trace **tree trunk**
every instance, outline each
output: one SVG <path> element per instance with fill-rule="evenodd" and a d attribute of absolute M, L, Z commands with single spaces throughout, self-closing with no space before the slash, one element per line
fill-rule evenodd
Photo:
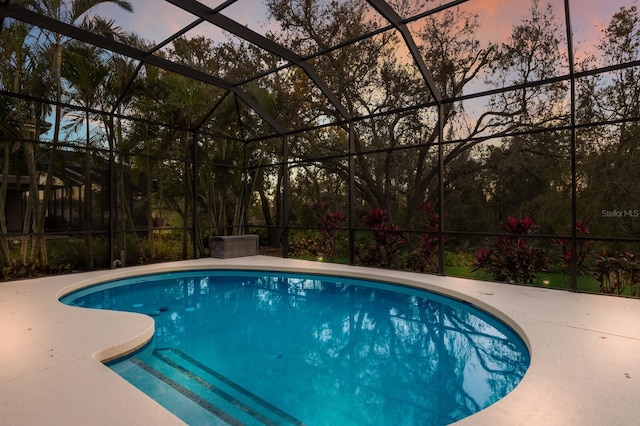
<path fill-rule="evenodd" d="M 153 217 L 152 194 L 152 183 L 151 164 L 150 159 L 148 155 L 146 161 L 146 186 L 145 190 L 146 194 L 147 216 L 147 237 L 149 242 L 150 250 L 150 254 L 152 258 L 155 257 L 156 253 L 154 239 L 154 224 Z M 148 146 L 147 148 L 147 153 L 149 155 Z"/>
<path fill-rule="evenodd" d="M 120 250 L 124 250 L 126 254 L 126 222 L 128 222 L 132 230 L 132 234 L 137 248 L 143 260 L 146 260 L 146 255 L 144 251 L 144 248 L 137 234 L 135 224 L 131 212 L 130 207 L 126 200 L 124 186 L 124 180 L 123 173 L 118 173 L 118 191 L 120 194 L 120 199 L 121 213 L 120 222 L 122 238 L 122 242 L 120 246 Z"/>
<path fill-rule="evenodd" d="M 90 132 L 89 126 L 90 124 L 90 119 L 88 111 L 86 114 L 86 148 L 84 166 L 84 201 L 83 208 L 84 216 L 83 221 L 85 248 L 85 265 L 87 269 L 92 270 L 94 269 L 94 264 L 92 238 L 92 193 L 91 170 Z"/>
<path fill-rule="evenodd" d="M 49 162 L 45 186 L 43 193 L 43 199 L 39 206 L 34 202 L 34 211 L 35 227 L 34 234 L 35 236 L 30 258 L 30 262 L 35 263 L 38 259 L 42 269 L 47 268 L 47 256 L 44 235 L 45 220 L 48 202 L 51 195 L 51 189 L 53 177 L 54 164 L 56 160 L 57 149 L 59 141 L 62 113 L 62 108 L 60 104 L 62 97 L 62 79 L 61 75 L 62 55 L 62 35 L 56 35 L 54 54 L 53 68 L 56 87 L 56 102 L 54 123 L 53 127 L 54 133 L 49 158 Z"/>
<path fill-rule="evenodd" d="M 8 180 L 10 152 L 9 141 L 2 141 L 3 148 L 2 175 L 2 179 L 0 182 L 0 259 L 2 260 L 2 264 L 6 267 L 13 267 L 13 260 L 9 249 L 7 232 L 6 213 L 6 203 Z"/>
<path fill-rule="evenodd" d="M 23 235 L 21 251 L 21 260 L 22 266 L 27 266 L 32 267 L 35 263 L 38 255 L 36 246 L 40 244 L 40 237 L 35 228 L 39 222 L 39 214 L 40 212 L 39 203 L 38 172 L 36 167 L 34 150 L 33 146 L 33 142 L 24 142 L 23 146 L 27 168 L 29 176 L 29 192 L 23 226 Z M 31 257 L 27 260 L 27 254 L 29 242 L 28 234 L 32 234 L 31 253 Z"/>
<path fill-rule="evenodd" d="M 263 187 L 260 187 L 258 190 L 261 202 L 261 208 L 265 222 L 265 224 L 267 227 L 268 239 L 270 246 L 275 247 L 277 246 L 277 234 L 276 234 L 271 213 L 271 208 L 270 204 Z"/>
<path fill-rule="evenodd" d="M 26 203 L 24 216 L 23 223 L 21 243 L 19 262 L 19 266 L 25 267 L 28 266 L 28 260 L 27 262 L 30 238 L 29 233 L 30 235 L 32 220 L 32 214 L 34 209 L 32 197 L 29 196 Z"/>

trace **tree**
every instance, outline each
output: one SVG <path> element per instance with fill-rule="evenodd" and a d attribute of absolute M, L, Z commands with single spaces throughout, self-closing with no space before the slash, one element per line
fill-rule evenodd
<path fill-rule="evenodd" d="M 636 206 L 630 201 L 636 199 L 640 191 L 640 125 L 638 121 L 640 114 L 640 78 L 637 67 L 631 66 L 584 80 L 580 86 L 578 118 L 581 122 L 612 122 L 616 124 L 592 127 L 579 134 L 579 160 L 580 184 L 578 195 L 578 207 L 584 218 L 590 223 L 594 234 L 623 237 L 637 236 L 640 231 L 638 220 L 634 218 Z M 600 61 L 603 67 L 634 62 L 640 57 L 640 16 L 636 6 L 623 7 L 613 15 L 608 25 L 603 29 L 602 38 L 597 48 L 601 55 Z M 618 217 L 614 212 L 622 212 Z"/>
<path fill-rule="evenodd" d="M 18 262 L 18 266 L 23 267 L 28 265 L 27 258 L 30 238 L 27 236 L 39 221 L 40 213 L 38 206 L 39 197 L 38 174 L 36 163 L 36 153 L 40 151 L 37 142 L 44 128 L 45 116 L 50 110 L 43 104 L 12 97 L 4 106 L 6 114 L 3 118 L 4 133 L 9 135 L 4 151 L 2 196 L 3 200 L 2 215 L 4 216 L 4 202 L 9 181 L 8 176 L 11 167 L 14 174 L 24 173 L 28 175 L 29 188 L 23 223 L 23 234 Z M 2 85 L 9 88 L 16 93 L 26 92 L 35 97 L 47 98 L 50 94 L 50 81 L 51 75 L 47 68 L 46 59 L 46 50 L 40 49 L 33 41 L 33 27 L 18 21 L 11 21 L 6 31 L 2 31 L 2 58 L 3 62 Z M 6 221 L 3 217 L 2 241 L 2 249 L 5 265 L 12 266 L 13 262 L 6 246 Z M 35 234 L 33 247 L 44 238 L 42 234 Z M 20 161 L 15 161 L 21 147 L 23 154 Z M 24 165 L 24 169 L 15 170 L 18 164 Z M 11 140 L 13 144 L 9 147 Z"/>
<path fill-rule="evenodd" d="M 44 228 L 47 208 L 50 198 L 57 152 L 60 139 L 61 124 L 63 112 L 61 105 L 64 87 L 61 73 L 64 47 L 69 42 L 61 34 L 42 32 L 42 36 L 47 42 L 42 45 L 42 51 L 50 55 L 52 73 L 53 99 L 56 103 L 54 111 L 53 138 L 51 145 L 46 181 L 41 201 L 37 192 L 32 192 L 32 196 L 34 205 L 32 211 L 34 219 L 34 241 L 29 262 L 32 266 L 38 262 L 41 268 L 45 268 L 47 264 L 46 248 L 44 237 Z M 86 14 L 99 4 L 108 3 L 114 4 L 126 11 L 132 11 L 133 9 L 130 3 L 124 0 L 77 0 L 73 1 L 57 0 L 39 0 L 33 1 L 25 0 L 30 2 L 38 12 L 67 24 L 77 24 L 82 18 L 84 25 L 88 26 L 90 22 L 100 22 L 100 18 L 90 17 Z M 96 24 L 95 29 L 106 29 L 103 25 Z"/>
<path fill-rule="evenodd" d="M 536 132 L 519 134 L 502 139 L 500 144 L 488 144 L 483 150 L 481 160 L 484 170 L 482 174 L 488 204 L 494 210 L 495 220 L 504 221 L 510 216 L 522 217 L 530 215 L 548 232 L 562 232 L 566 227 L 566 218 L 570 213 L 569 202 L 571 197 L 570 156 L 569 138 L 567 133 L 543 130 L 568 123 L 569 113 L 566 83 L 556 83 L 528 86 L 531 82 L 543 81 L 562 74 L 566 59 L 560 48 L 563 36 L 556 22 L 551 4 L 541 10 L 537 1 L 532 3 L 529 16 L 513 29 L 512 35 L 502 45 L 490 79 L 497 86 L 521 86 L 516 90 L 511 90 L 493 97 L 490 105 L 493 110 L 500 111 L 505 119 L 503 125 L 515 132 Z"/>
<path fill-rule="evenodd" d="M 9 248 L 7 234 L 6 204 L 10 170 L 12 145 L 10 135 L 17 139 L 22 139 L 25 128 L 26 118 L 23 113 L 25 109 L 21 101 L 15 99 L 11 100 L 3 97 L 0 107 L 0 135 L 2 139 L 3 154 L 2 159 L 2 174 L 0 184 L 0 258 L 4 266 L 10 267 L 14 264 Z M 0 74 L 0 81 L 1 87 L 8 87 L 15 91 L 19 91 L 22 85 L 21 77 L 28 71 L 27 65 L 29 60 L 30 49 L 26 41 L 29 31 L 29 26 L 19 21 L 11 21 L 4 31 L 0 31 L 0 62 L 3 70 Z M 17 144 L 23 143 L 20 140 Z"/>
<path fill-rule="evenodd" d="M 84 109 L 83 113 L 71 117 L 74 134 L 84 126 L 85 138 L 85 149 L 83 173 L 84 179 L 84 189 L 83 222 L 85 245 L 85 266 L 90 270 L 94 269 L 92 225 L 93 181 L 91 174 L 92 167 L 96 164 L 92 155 L 91 132 L 92 128 L 90 111 L 104 98 L 102 94 L 104 82 L 110 70 L 103 61 L 101 50 L 92 46 L 86 46 L 78 44 L 72 44 L 63 53 L 63 59 L 61 75 L 69 84 L 69 95 L 79 103 Z"/>
<path fill-rule="evenodd" d="M 438 194 L 436 182 L 438 175 L 437 152 L 434 148 L 439 141 L 438 116 L 435 108 L 409 109 L 393 114 L 381 114 L 401 106 L 412 106 L 419 100 L 430 98 L 426 84 L 412 62 L 408 62 L 397 53 L 403 43 L 393 30 L 325 54 L 315 62 L 317 71 L 339 97 L 343 105 L 355 116 L 368 116 L 372 118 L 358 122 L 356 135 L 357 169 L 356 185 L 361 200 L 368 205 L 379 207 L 390 212 L 402 223 L 412 226 L 424 201 L 430 199 L 434 205 Z M 480 24 L 476 16 L 460 11 L 449 10 L 425 18 L 424 28 L 440 28 L 437 32 L 425 30 L 417 34 L 422 55 L 434 77 L 438 90 L 446 97 L 459 97 L 471 82 L 494 61 L 497 47 L 493 45 L 482 46 L 475 36 Z M 317 1 L 301 0 L 293 2 L 273 1 L 269 3 L 271 13 L 280 23 L 286 33 L 281 42 L 303 53 L 311 53 L 315 49 L 337 44 L 356 34 L 365 34 L 377 26 L 360 2 L 350 2 L 325 8 Z M 473 137 L 505 121 L 495 122 L 505 111 L 492 111 L 475 118 L 476 122 L 462 135 L 464 111 L 460 104 L 446 103 L 443 107 L 444 126 L 455 131 L 460 141 L 445 150 L 445 165 L 477 144 Z M 337 139 L 332 147 L 323 149 L 345 153 L 344 139 Z M 346 179 L 347 171 L 343 162 L 334 165 Z M 328 109 L 323 113 L 325 117 L 335 116 L 335 111 Z M 398 150 L 404 146 L 411 146 L 412 150 Z"/>
<path fill-rule="evenodd" d="M 568 60 L 560 48 L 566 38 L 556 22 L 555 15 L 550 3 L 542 10 L 537 0 L 532 2 L 529 17 L 522 20 L 521 24 L 514 26 L 512 33 L 507 42 L 502 44 L 496 61 L 492 66 L 493 75 L 488 80 L 496 87 L 520 86 L 520 88 L 505 92 L 498 96 L 493 97 L 490 106 L 493 110 L 501 112 L 515 130 L 533 130 L 566 124 L 569 112 L 567 95 L 568 91 L 567 83 L 550 83 L 528 86 L 528 84 L 546 80 L 564 74 L 568 71 Z"/>
<path fill-rule="evenodd" d="M 487 204 L 492 210 L 494 220 L 503 221 L 510 216 L 523 217 L 531 214 L 543 229 L 544 234 L 565 232 L 570 211 L 571 186 L 567 136 L 559 132 L 513 136 L 501 145 L 488 147 L 480 175 L 485 183 L 483 187 L 487 198 Z"/>
<path fill-rule="evenodd" d="M 110 71 L 104 83 L 104 105 L 116 113 L 116 117 L 105 114 L 101 115 L 102 125 L 105 130 L 107 139 L 114 152 L 113 164 L 115 180 L 109 182 L 109 191 L 115 201 L 112 211 L 115 216 L 110 218 L 115 225 L 116 239 L 115 252 L 128 254 L 127 241 L 125 235 L 128 224 L 132 231 L 136 231 L 131 209 L 125 189 L 125 177 L 130 181 L 137 181 L 130 176 L 138 171 L 138 167 L 131 161 L 127 161 L 128 156 L 119 154 L 134 151 L 134 147 L 127 139 L 137 141 L 145 137 L 134 133 L 126 137 L 125 133 L 126 121 L 122 119 L 124 112 L 135 113 L 135 101 L 145 95 L 145 83 L 147 79 L 153 82 L 156 68 L 152 68 L 146 72 L 136 66 L 137 61 L 117 55 L 111 55 L 108 60 Z M 149 239 L 151 243 L 151 256 L 155 255 L 153 242 L 154 232 L 151 199 L 151 179 L 147 179 L 146 195 L 147 201 L 147 222 Z M 134 34 L 129 34 L 118 32 L 117 36 L 126 43 L 145 50 L 151 50 L 144 41 Z M 140 253 L 145 260 L 145 252 L 137 232 L 131 232 L 136 245 L 135 252 Z M 151 176 L 151 159 L 147 157 L 147 176 Z"/>

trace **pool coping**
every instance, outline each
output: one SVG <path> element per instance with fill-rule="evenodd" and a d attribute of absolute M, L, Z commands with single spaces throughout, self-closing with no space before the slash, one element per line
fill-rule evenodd
<path fill-rule="evenodd" d="M 521 383 L 507 396 L 495 404 L 457 423 L 463 425 L 634 424 L 640 411 L 640 300 L 578 293 L 439 276 L 263 256 L 222 259 L 210 258 L 0 283 L 0 410 L 6 424 L 143 424 L 176 425 L 182 422 L 101 363 L 144 344 L 153 335 L 153 319 L 139 314 L 82 309 L 61 304 L 58 298 L 75 290 L 104 281 L 137 275 L 193 269 L 234 268 L 328 274 L 387 281 L 423 288 L 467 301 L 491 313 L 509 324 L 523 337 L 531 352 L 531 365 Z"/>

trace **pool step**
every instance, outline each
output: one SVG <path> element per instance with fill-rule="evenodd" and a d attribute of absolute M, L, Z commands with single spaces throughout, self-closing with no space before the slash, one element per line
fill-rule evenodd
<path fill-rule="evenodd" d="M 154 359 L 145 363 L 135 358 L 131 359 L 133 363 L 142 369 L 226 423 L 232 425 L 250 424 L 281 425 L 304 425 L 301 421 L 256 395 L 214 370 L 201 363 L 188 355 L 174 348 L 153 350 Z"/>

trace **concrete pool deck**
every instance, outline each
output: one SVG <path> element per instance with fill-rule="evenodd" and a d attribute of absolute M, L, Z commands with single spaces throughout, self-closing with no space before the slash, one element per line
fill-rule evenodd
<path fill-rule="evenodd" d="M 0 283 L 0 423 L 14 425 L 122 425 L 129 424 L 179 425 L 181 421 L 105 366 L 101 362 L 138 347 L 146 342 L 153 334 L 153 319 L 144 315 L 83 309 L 66 306 L 57 301 L 59 297 L 73 290 L 103 281 L 135 275 L 193 269 L 224 268 L 261 269 L 332 274 L 386 280 L 420 287 L 467 300 L 505 320 L 523 336 L 531 351 L 531 365 L 522 382 L 505 398 L 478 413 L 459 422 L 460 425 L 637 425 L 640 418 L 640 300 L 574 293 L 547 289 L 323 263 L 258 256 L 232 259 L 203 259 Z"/>

